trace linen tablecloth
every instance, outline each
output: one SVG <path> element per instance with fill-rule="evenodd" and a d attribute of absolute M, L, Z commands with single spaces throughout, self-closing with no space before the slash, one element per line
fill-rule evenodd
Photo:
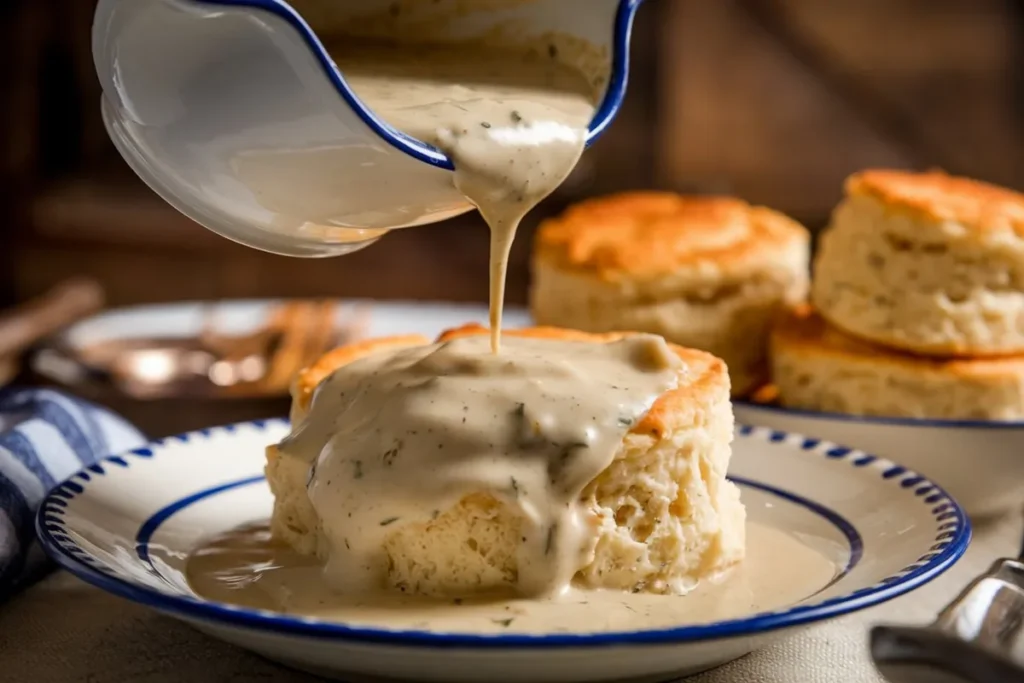
<path fill-rule="evenodd" d="M 47 565 L 35 540 L 34 516 L 43 495 L 53 486 L 83 468 L 108 455 L 123 452 L 144 444 L 146 440 L 141 433 L 118 416 L 99 406 L 50 389 L 30 388 L 0 388 L 0 601 L 39 575 Z M 0 666 L 0 681 L 6 680 Z"/>
<path fill-rule="evenodd" d="M 289 670 L 201 634 L 183 624 L 126 601 L 107 595 L 60 571 L 0 606 L 0 682 L 61 683 L 76 681 L 91 683 L 213 683 L 261 681 L 276 683 L 297 683 L 319 679 Z M 996 556 L 1017 554 L 1022 521 L 1015 515 L 976 528 L 975 538 L 965 558 L 939 579 L 911 594 L 872 609 L 799 632 L 787 640 L 725 666 L 686 680 L 695 683 L 876 683 L 882 680 L 871 665 L 866 646 L 868 628 L 879 621 L 926 622 L 971 579 L 985 569 Z"/>

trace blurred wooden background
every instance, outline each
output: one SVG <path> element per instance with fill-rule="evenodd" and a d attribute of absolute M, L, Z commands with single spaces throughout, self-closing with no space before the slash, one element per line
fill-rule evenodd
<path fill-rule="evenodd" d="M 865 166 L 938 167 L 1024 189 L 1024 36 L 1022 3 L 1003 0 L 649 0 L 641 10 L 635 32 L 629 98 L 619 118 L 560 193 L 550 199 L 524 229 L 514 253 L 509 285 L 510 300 L 525 300 L 530 235 L 537 218 L 583 196 L 627 188 L 662 187 L 697 192 L 728 192 L 784 210 L 816 230 L 826 221 L 845 174 Z M 88 0 L 8 0 L 0 5 L 0 51 L 7 51 L 0 109 L 4 130 L 0 160 L 6 219 L 0 222 L 0 304 L 34 295 L 70 274 L 94 275 L 106 285 L 112 305 L 194 298 L 307 295 L 484 300 L 486 288 L 486 231 L 475 217 L 395 234 L 359 254 L 325 261 L 299 261 L 258 253 L 214 236 L 168 208 L 127 170 L 107 139 L 99 117 L 99 93 L 90 56 L 89 33 L 93 3 Z"/>

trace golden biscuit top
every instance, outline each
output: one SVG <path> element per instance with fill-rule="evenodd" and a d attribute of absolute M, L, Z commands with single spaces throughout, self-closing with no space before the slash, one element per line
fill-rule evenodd
<path fill-rule="evenodd" d="M 928 374 L 937 374 L 983 380 L 989 378 L 995 380 L 1005 379 L 1008 375 L 1024 377 L 1024 357 L 961 359 L 928 358 L 877 346 L 848 335 L 831 326 L 809 306 L 805 305 L 787 313 L 778 320 L 771 334 L 772 353 L 796 353 L 806 356 L 830 356 L 839 361 L 856 360 L 890 366 L 899 366 L 903 369 Z"/>
<path fill-rule="evenodd" d="M 845 187 L 847 196 L 868 196 L 894 210 L 901 210 L 932 221 L 952 221 L 981 230 L 1008 227 L 1024 235 L 1024 195 L 1005 188 L 966 178 L 951 176 L 940 171 L 918 172 L 876 169 L 854 174 L 847 179 Z"/>
<path fill-rule="evenodd" d="M 729 395 L 729 379 L 724 362 L 705 352 L 668 344 L 682 361 L 679 372 L 679 385 L 660 396 L 643 419 L 633 426 L 631 433 L 658 437 L 677 428 L 692 425 L 697 416 L 696 412 L 710 401 L 717 401 L 720 397 L 727 400 Z M 292 390 L 293 400 L 302 412 L 307 409 L 317 386 L 330 374 L 347 364 L 374 353 L 429 344 L 429 339 L 419 335 L 405 335 L 366 340 L 337 348 L 321 357 L 318 362 L 297 374 Z M 608 343 L 636 333 L 620 332 L 594 334 L 573 330 L 550 327 L 532 327 L 503 331 L 503 336 L 600 343 Z M 489 335 L 488 329 L 476 324 L 470 324 L 443 332 L 436 341 L 443 342 L 466 336 Z"/>
<path fill-rule="evenodd" d="M 728 197 L 688 197 L 669 192 L 641 191 L 624 193 L 588 200 L 571 207 L 560 216 L 542 222 L 534 243 L 535 257 L 567 267 L 595 272 L 606 277 L 621 275 L 658 275 L 686 268 L 699 268 L 709 263 L 724 268 L 770 260 L 774 254 L 797 245 L 803 247 L 809 242 L 808 233 L 801 225 L 777 212 Z"/>

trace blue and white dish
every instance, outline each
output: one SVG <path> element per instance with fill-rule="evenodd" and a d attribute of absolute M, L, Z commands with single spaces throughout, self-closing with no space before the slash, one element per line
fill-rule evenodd
<path fill-rule="evenodd" d="M 738 427 L 730 475 L 741 487 L 749 518 L 793 535 L 834 561 L 837 575 L 825 588 L 808 587 L 806 598 L 780 609 L 717 622 L 665 629 L 593 634 L 573 633 L 488 635 L 375 629 L 220 604 L 196 597 L 182 574 L 188 553 L 207 537 L 268 517 L 273 499 L 263 478 L 264 446 L 283 437 L 289 428 L 284 420 L 219 427 L 170 438 L 91 466 L 56 488 L 44 499 L 36 523 L 45 550 L 63 567 L 100 588 L 188 622 L 202 631 L 294 667 L 334 677 L 493 682 L 662 680 L 714 667 L 764 646 L 800 628 L 875 605 L 922 586 L 952 566 L 963 555 L 970 538 L 970 526 L 959 505 L 928 480 L 886 460 L 821 441 L 760 428 Z"/>
<path fill-rule="evenodd" d="M 892 459 L 926 475 L 950 493 L 972 518 L 991 517 L 1020 506 L 1024 498 L 1024 421 L 1007 422 L 850 416 L 843 414 L 792 409 L 770 404 L 736 401 L 733 408 L 738 422 L 816 436 Z"/>
<path fill-rule="evenodd" d="M 134 171 L 167 202 L 197 222 L 226 237 L 263 250 L 297 256 L 325 256 L 350 252 L 374 242 L 380 229 L 436 222 L 472 209 L 451 181 L 452 162 L 439 150 L 394 130 L 354 95 L 306 17 L 284 0 L 99 0 L 94 21 L 93 56 L 103 92 L 102 113 L 110 138 Z M 433 40 L 457 40 L 498 35 L 528 44 L 555 35 L 596 47 L 604 89 L 587 137 L 590 143 L 607 128 L 620 106 L 626 89 L 631 25 L 641 0 L 534 0 L 530 2 L 467 3 L 456 0 L 437 0 L 417 6 L 429 14 Z M 318 3 L 334 24 L 360 16 L 388 13 L 392 0 L 335 0 Z M 338 227 L 368 230 L 346 233 Z"/>

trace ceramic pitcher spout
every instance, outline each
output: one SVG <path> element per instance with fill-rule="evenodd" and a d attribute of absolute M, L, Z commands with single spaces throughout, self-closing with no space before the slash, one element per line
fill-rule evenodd
<path fill-rule="evenodd" d="M 199 4 L 259 8 L 276 13 L 291 26 L 320 61 L 325 74 L 340 96 L 376 134 L 417 160 L 452 171 L 454 165 L 444 152 L 433 146 L 397 131 L 377 116 L 354 92 L 347 83 L 343 74 L 338 70 L 312 27 L 294 7 L 281 0 L 193 0 Z M 587 9 L 601 15 L 601 23 L 612 25 L 611 50 L 611 62 L 608 66 L 608 81 L 599 105 L 588 127 L 586 142 L 588 147 L 603 133 L 613 120 L 625 95 L 629 69 L 629 45 L 634 16 L 643 0 L 608 0 L 591 1 Z M 557 26 L 555 30 L 566 30 L 567 26 Z M 360 6 L 361 12 L 373 2 Z"/>
<path fill-rule="evenodd" d="M 99 0 L 93 30 L 94 61 L 104 91 L 103 114 L 111 138 L 128 163 L 151 188 L 181 212 L 223 236 L 266 251 L 297 256 L 331 256 L 362 248 L 390 229 L 441 221 L 472 208 L 451 183 L 452 161 L 437 148 L 395 130 L 355 95 L 321 43 L 321 27 L 388 10 L 395 2 L 367 0 Z M 451 19 L 439 22 L 441 39 L 464 39 L 512 22 L 528 38 L 556 35 L 594 47 L 602 90 L 586 141 L 588 145 L 603 133 L 618 111 L 627 86 L 629 40 L 633 17 L 642 0 L 532 0 L 524 2 L 482 3 L 479 10 L 451 12 Z M 443 13 L 448 0 L 420 5 Z"/>

